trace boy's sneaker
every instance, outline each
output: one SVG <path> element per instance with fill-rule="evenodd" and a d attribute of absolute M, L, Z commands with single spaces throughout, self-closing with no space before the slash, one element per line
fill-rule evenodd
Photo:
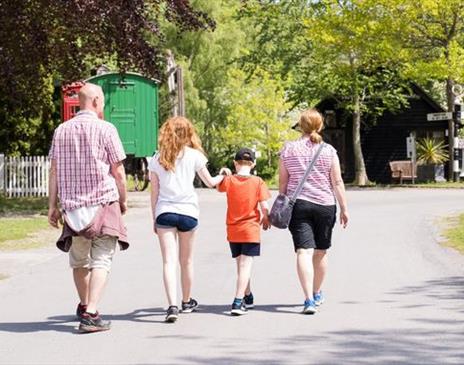
<path fill-rule="evenodd" d="M 252 293 L 249 294 L 244 296 L 243 300 L 244 304 L 247 309 L 251 309 L 254 308 L 254 298 Z"/>
<path fill-rule="evenodd" d="M 79 328 L 79 331 L 83 333 L 91 333 L 96 332 L 105 331 L 110 329 L 111 321 L 103 321 L 98 312 L 94 314 L 91 314 L 85 311 L 81 316 Z"/>
<path fill-rule="evenodd" d="M 191 298 L 189 302 L 185 303 L 186 302 L 182 302 L 182 313 L 190 313 L 194 311 L 195 311 L 198 306 L 198 302 L 195 299 Z"/>
<path fill-rule="evenodd" d="M 169 306 L 169 309 L 168 307 L 166 315 L 165 319 L 165 322 L 172 323 L 173 323 L 178 319 L 179 311 L 177 306 Z"/>
<path fill-rule="evenodd" d="M 86 312 L 87 306 L 88 305 L 83 305 L 80 303 L 79 303 L 76 310 L 76 315 L 79 321 L 81 319 L 83 314 Z"/>
<path fill-rule="evenodd" d="M 234 301 L 232 305 L 231 314 L 233 316 L 238 316 L 243 315 L 248 313 L 247 309 L 243 301 Z"/>
<path fill-rule="evenodd" d="M 306 299 L 304 303 L 304 308 L 302 312 L 304 314 L 315 314 L 317 311 L 316 305 L 314 301 L 310 299 Z"/>
<path fill-rule="evenodd" d="M 320 291 L 318 292 L 313 294 L 313 298 L 316 306 L 319 306 L 324 303 L 325 299 L 324 295 L 323 295 L 322 291 Z"/>

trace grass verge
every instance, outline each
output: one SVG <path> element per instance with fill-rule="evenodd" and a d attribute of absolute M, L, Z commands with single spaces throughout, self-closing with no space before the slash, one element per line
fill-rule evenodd
<path fill-rule="evenodd" d="M 47 215 L 48 207 L 48 197 L 28 197 L 8 198 L 0 194 L 0 214 L 3 215 L 28 214 L 36 214 Z"/>
<path fill-rule="evenodd" d="M 36 234 L 41 231 L 50 230 L 48 223 L 47 218 L 42 216 L 37 216 L 33 217 L 9 218 L 2 218 L 0 221 L 0 250 L 12 250 L 37 248 L 43 245 L 43 241 L 36 237 Z"/>
<path fill-rule="evenodd" d="M 445 238 L 444 245 L 451 247 L 457 250 L 464 255 L 464 214 L 452 218 L 448 221 L 449 227 L 445 229 L 443 233 L 443 237 Z"/>
<path fill-rule="evenodd" d="M 436 188 L 451 189 L 455 189 L 464 188 L 464 182 L 429 182 L 431 183 L 427 183 L 413 184 L 407 185 L 403 184 L 402 186 L 412 187 L 419 188 L 430 188 L 434 189 Z"/>
<path fill-rule="evenodd" d="M 368 185 L 364 186 L 360 186 L 350 183 L 345 183 L 346 188 L 350 189 L 376 189 L 401 188 L 413 188 L 436 189 L 464 189 L 464 182 L 431 182 L 427 183 L 419 183 L 411 184 L 413 183 L 393 184 L 380 184 L 372 183 Z"/>

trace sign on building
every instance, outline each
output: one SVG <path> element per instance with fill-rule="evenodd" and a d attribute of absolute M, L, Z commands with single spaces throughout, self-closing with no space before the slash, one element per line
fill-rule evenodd
<path fill-rule="evenodd" d="M 452 117 L 452 112 L 443 112 L 439 113 L 428 113 L 427 116 L 427 121 L 436 121 L 447 120 L 451 120 L 453 116 Z"/>

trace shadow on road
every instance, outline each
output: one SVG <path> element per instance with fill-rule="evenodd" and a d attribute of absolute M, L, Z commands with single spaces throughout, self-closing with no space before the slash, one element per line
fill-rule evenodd
<path fill-rule="evenodd" d="M 258 354 L 251 350 L 247 351 L 241 350 L 238 342 L 236 347 L 229 347 L 230 354 L 225 356 L 213 357 L 209 355 L 201 356 L 185 356 L 177 358 L 166 365 L 199 365 L 208 364 L 223 365 L 251 363 L 255 365 L 267 365 L 292 363 L 305 364 L 311 364 L 311 353 L 317 354 L 317 365 L 394 365 L 413 365 L 462 364 L 464 359 L 464 351 L 462 347 L 462 331 L 454 325 L 454 330 L 446 325 L 446 333 L 438 332 L 432 329 L 403 329 L 383 331 L 355 330 L 349 330 L 326 332 L 320 335 L 296 336 L 291 336 L 283 338 L 267 339 L 264 343 L 256 338 L 250 346 L 254 348 L 267 348 L 265 352 Z M 208 345 L 208 339 L 203 339 L 203 346 L 220 346 L 221 342 L 215 341 Z M 324 349 L 336 349 L 328 351 Z"/>
<path fill-rule="evenodd" d="M 75 316 L 71 315 L 59 315 L 48 317 L 46 321 L 34 322 L 22 322 L 0 323 L 0 332 L 23 333 L 29 333 L 47 331 L 51 331 L 73 333 L 78 333 L 77 328 L 78 322 Z M 145 308 L 138 309 L 126 314 L 113 314 L 103 315 L 103 319 L 114 321 L 128 321 L 146 323 L 156 323 L 165 324 L 164 318 L 166 312 L 164 308 Z M 230 316 L 230 305 L 210 305 L 204 304 L 199 307 L 199 312 L 204 313 L 225 316 Z M 286 308 L 295 308 L 297 305 L 260 305 L 255 307 L 254 311 L 262 311 L 278 313 L 294 313 L 297 312 L 284 309 Z"/>
<path fill-rule="evenodd" d="M 215 357 L 203 356 L 178 357 L 169 364 L 198 365 L 208 363 L 218 365 L 248 363 L 259 365 L 267 365 L 291 363 L 311 363 L 311 353 L 318 354 L 317 365 L 385 365 L 400 364 L 409 365 L 464 364 L 464 278 L 455 276 L 425 281 L 417 285 L 403 287 L 388 293 L 390 299 L 378 301 L 386 304 L 384 314 L 388 322 L 389 308 L 402 309 L 401 315 L 391 313 L 391 323 L 385 328 L 379 328 L 365 329 L 366 323 L 360 323 L 360 328 L 346 328 L 338 330 L 269 339 L 248 339 L 247 349 L 254 348 L 265 348 L 268 350 L 259 354 L 241 349 L 239 344 L 235 347 L 230 347 L 230 354 Z M 255 310 L 262 310 L 270 312 L 293 312 L 294 305 L 258 305 Z M 204 338 L 202 346 L 227 346 L 227 339 L 212 339 Z M 229 307 L 213 306 L 211 310 L 226 311 Z M 356 303 L 349 302 L 344 304 L 352 308 Z"/>
<path fill-rule="evenodd" d="M 388 293 L 394 296 L 417 294 L 422 295 L 434 301 L 441 300 L 460 301 L 460 307 L 464 312 L 464 277 L 455 276 L 438 279 L 429 280 L 420 285 L 408 286 Z"/>
<path fill-rule="evenodd" d="M 276 313 L 290 313 L 295 314 L 302 310 L 302 305 L 294 304 L 277 304 L 273 305 L 257 305 L 249 311 L 260 311 Z M 231 305 L 217 305 L 201 304 L 199 307 L 198 312 L 202 313 L 206 313 L 230 317 Z M 287 309 L 291 308 L 292 310 Z"/>
<path fill-rule="evenodd" d="M 38 322 L 20 322 L 4 323 L 0 323 L 0 332 L 23 333 L 28 333 L 50 331 L 62 332 L 71 333 L 78 333 L 76 326 L 77 324 L 73 317 L 69 316 L 62 316 L 62 318 L 67 318 L 63 320 L 54 320 Z"/>
<path fill-rule="evenodd" d="M 0 323 L 0 332 L 23 333 L 29 333 L 47 331 L 51 331 L 73 333 L 79 333 L 77 329 L 79 323 L 75 316 L 71 315 L 58 315 L 54 316 L 48 317 L 46 321 L 34 322 L 22 322 Z M 104 319 L 114 321 L 128 321 L 154 323 L 164 323 L 165 310 L 162 308 L 147 308 L 145 309 L 139 309 L 129 313 L 113 315 L 109 314 L 103 316 Z M 161 316 L 155 320 L 149 318 L 155 316 Z"/>

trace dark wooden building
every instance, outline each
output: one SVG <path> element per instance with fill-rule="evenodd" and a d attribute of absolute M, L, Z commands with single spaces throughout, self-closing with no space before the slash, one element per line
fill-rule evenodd
<path fill-rule="evenodd" d="M 409 98 L 409 106 L 395 113 L 386 112 L 372 121 L 365 122 L 365 116 L 362 117 L 361 136 L 361 143 L 368 177 L 371 181 L 379 183 L 391 183 L 391 172 L 389 166 L 389 161 L 400 160 L 407 160 L 407 154 L 406 139 L 411 133 L 415 133 L 416 139 L 427 137 L 442 139 L 446 142 L 447 121 L 427 121 L 427 113 L 444 112 L 443 108 L 428 95 L 418 86 L 413 84 L 411 88 L 412 94 Z M 338 108 L 335 100 L 327 99 L 318 104 L 317 108 L 324 116 L 326 125 L 323 133 L 325 141 L 333 145 L 338 151 L 344 179 L 347 183 L 353 181 L 355 176 L 352 134 L 352 115 L 349 111 Z"/>

